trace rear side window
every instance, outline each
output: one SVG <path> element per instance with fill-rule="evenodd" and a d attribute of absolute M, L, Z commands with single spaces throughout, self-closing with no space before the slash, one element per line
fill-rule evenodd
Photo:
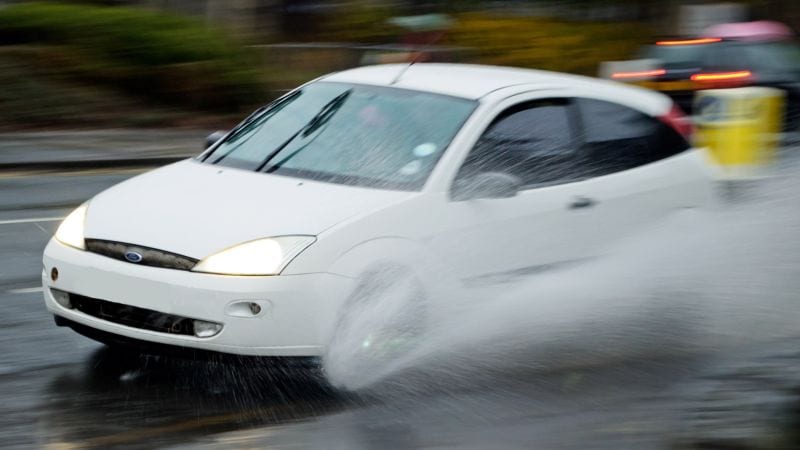
<path fill-rule="evenodd" d="M 593 99 L 580 98 L 576 100 L 581 124 L 581 152 L 589 176 L 598 176 L 629 169 L 653 162 L 687 150 L 690 146 L 683 137 L 670 127 L 659 120 L 641 112 L 619 104 Z"/>
<path fill-rule="evenodd" d="M 570 182 L 580 177 L 580 167 L 577 163 L 577 148 L 573 133 L 574 125 L 573 114 L 569 103 L 562 99 L 549 99 L 524 103 L 513 107 L 500 114 L 486 130 L 468 156 L 458 175 L 459 179 L 468 178 L 483 172 L 500 172 L 517 176 L 525 186 Z"/>

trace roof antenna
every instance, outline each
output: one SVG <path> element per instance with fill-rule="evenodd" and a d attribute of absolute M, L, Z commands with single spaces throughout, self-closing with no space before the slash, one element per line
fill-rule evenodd
<path fill-rule="evenodd" d="M 432 38 L 419 49 L 409 63 L 401 69 L 389 84 L 392 85 L 396 84 L 405 73 L 409 69 L 424 55 L 427 50 L 444 36 L 444 30 L 434 34 Z"/>

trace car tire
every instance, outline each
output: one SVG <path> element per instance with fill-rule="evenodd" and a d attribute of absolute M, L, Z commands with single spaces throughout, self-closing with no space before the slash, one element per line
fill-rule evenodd
<path fill-rule="evenodd" d="M 374 383 L 401 366 L 404 359 L 410 356 L 428 330 L 428 303 L 424 288 L 418 278 L 407 268 L 393 266 L 372 270 L 364 274 L 340 311 L 326 354 L 323 359 L 325 376 L 329 383 L 338 389 L 357 390 Z"/>

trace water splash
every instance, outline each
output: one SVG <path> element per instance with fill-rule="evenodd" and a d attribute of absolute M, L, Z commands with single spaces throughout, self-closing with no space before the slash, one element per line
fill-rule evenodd
<path fill-rule="evenodd" d="M 789 167 L 777 178 L 733 191 L 737 196 L 711 211 L 686 210 L 653 227 L 610 246 L 601 258 L 525 278 L 490 284 L 473 291 L 466 308 L 462 297 L 428 299 L 436 311 L 424 334 L 413 336 L 413 348 L 387 357 L 386 351 L 365 348 L 364 341 L 389 323 L 396 323 L 403 296 L 396 293 L 373 299 L 377 307 L 354 306 L 350 313 L 357 317 L 345 338 L 333 342 L 324 361 L 330 381 L 343 388 L 385 390 L 387 386 L 404 391 L 421 389 L 432 384 L 444 386 L 502 371 L 507 372 L 519 369 L 549 371 L 657 354 L 714 349 L 796 334 L 800 316 L 796 292 L 800 292 L 800 185 L 800 169 Z"/>

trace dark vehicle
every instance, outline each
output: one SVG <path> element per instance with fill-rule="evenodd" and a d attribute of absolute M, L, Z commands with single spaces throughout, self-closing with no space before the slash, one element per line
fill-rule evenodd
<path fill-rule="evenodd" d="M 660 41 L 643 48 L 639 56 L 645 59 L 653 59 L 659 62 L 656 69 L 648 71 L 643 78 L 640 73 L 616 73 L 611 76 L 620 81 L 636 79 L 635 83 L 667 94 L 685 110 L 691 112 L 694 92 L 698 90 L 750 86 L 764 86 L 780 88 L 787 93 L 787 111 L 786 124 L 788 128 L 795 129 L 800 125 L 800 47 L 787 27 L 773 22 L 751 22 L 747 23 L 718 25 L 707 30 L 708 37 L 689 39 Z"/>

